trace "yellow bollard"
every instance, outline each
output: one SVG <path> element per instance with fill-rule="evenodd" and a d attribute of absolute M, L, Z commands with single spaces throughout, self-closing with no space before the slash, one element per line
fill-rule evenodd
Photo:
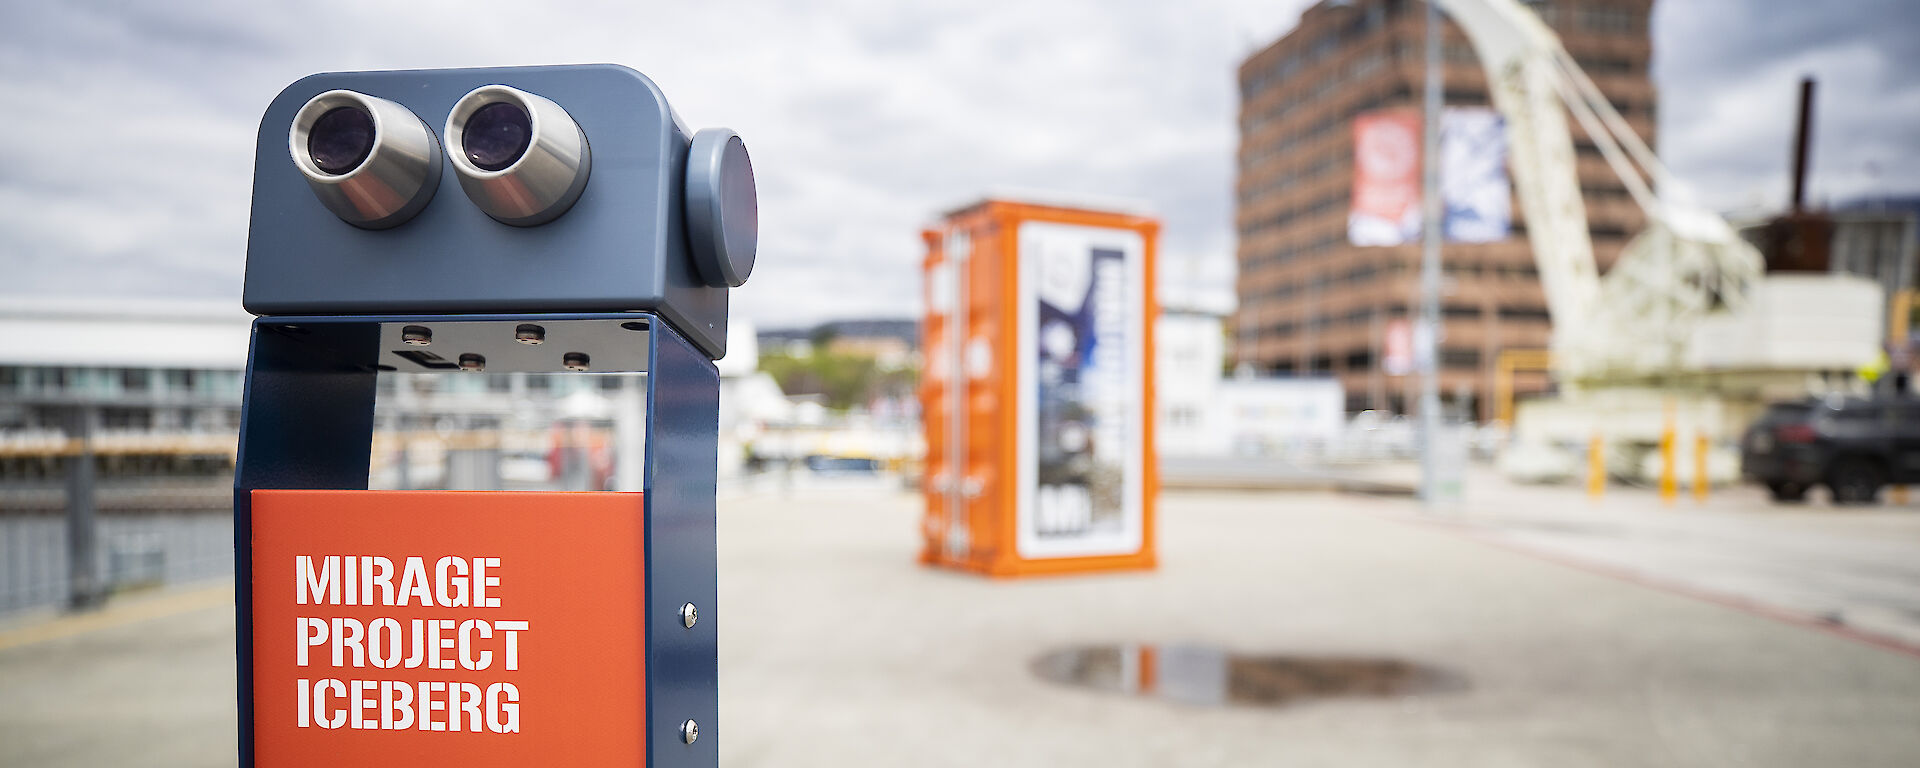
<path fill-rule="evenodd" d="M 1710 444 L 1707 434 L 1703 432 L 1697 435 L 1695 442 L 1693 496 L 1697 503 L 1705 504 L 1708 498 L 1710 487 L 1708 455 Z"/>
<path fill-rule="evenodd" d="M 1605 443 L 1601 435 L 1597 432 L 1590 438 L 1588 462 L 1587 492 L 1590 499 L 1597 502 L 1603 497 L 1607 480 L 1606 471 Z"/>
<path fill-rule="evenodd" d="M 1674 405 L 1670 400 L 1666 405 L 1665 419 L 1661 433 L 1659 448 L 1661 464 L 1659 482 L 1659 493 L 1662 503 L 1670 505 L 1677 500 L 1676 433 Z"/>

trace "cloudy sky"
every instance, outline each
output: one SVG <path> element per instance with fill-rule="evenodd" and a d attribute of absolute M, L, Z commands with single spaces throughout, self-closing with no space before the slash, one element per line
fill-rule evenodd
<path fill-rule="evenodd" d="M 1291 27 L 1308 0 L 1115 0 L 519 3 L 356 0 L 294 4 L 260 0 L 130 3 L 10 2 L 0 12 L 0 302 L 8 294 L 155 295 L 238 300 L 245 247 L 252 153 L 259 114 L 285 84 L 317 71 L 609 61 L 633 66 L 659 83 L 689 126 L 731 126 L 748 141 L 761 189 L 760 265 L 734 305 L 765 327 L 842 317 L 914 314 L 918 309 L 919 228 L 940 212 L 991 190 L 1037 190 L 1142 201 L 1163 216 L 1166 269 L 1220 284 L 1230 278 L 1234 68 L 1243 56 Z M 1654 21 L 1655 77 L 1662 94 L 1661 152 L 1710 205 L 1726 210 L 1756 210 L 1784 202 L 1796 83 L 1803 73 L 1821 78 L 1813 195 L 1838 201 L 1866 193 L 1920 192 L 1920 4 L 1905 0 L 1660 0 Z"/>

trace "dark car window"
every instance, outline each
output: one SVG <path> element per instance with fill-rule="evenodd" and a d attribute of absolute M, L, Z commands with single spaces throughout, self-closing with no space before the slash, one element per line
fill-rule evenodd
<path fill-rule="evenodd" d="M 1837 411 L 1833 417 L 1843 422 L 1866 422 L 1876 420 L 1882 415 L 1882 409 L 1875 406 L 1851 406 L 1845 409 Z"/>
<path fill-rule="evenodd" d="M 1806 421 L 1812 409 L 1809 405 L 1801 403 L 1782 403 L 1769 406 L 1759 421 L 1768 424 L 1784 424 Z"/>

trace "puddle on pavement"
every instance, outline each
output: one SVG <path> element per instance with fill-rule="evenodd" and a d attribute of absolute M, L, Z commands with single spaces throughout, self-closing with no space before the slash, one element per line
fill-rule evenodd
<path fill-rule="evenodd" d="M 1354 697 L 1386 698 L 1465 689 L 1465 680 L 1455 674 L 1401 660 L 1385 658 L 1243 654 L 1205 645 L 1156 645 L 1132 644 L 1080 647 L 1049 652 L 1034 660 L 1031 670 L 1042 679 L 1068 685 L 1195 705 L 1218 706 L 1278 707 L 1319 698 Z"/>

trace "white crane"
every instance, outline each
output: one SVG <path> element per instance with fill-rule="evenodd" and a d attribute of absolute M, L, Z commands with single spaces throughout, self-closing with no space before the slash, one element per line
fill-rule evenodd
<path fill-rule="evenodd" d="M 1823 386 L 1813 376 L 1854 369 L 1878 354 L 1880 298 L 1872 282 L 1844 275 L 1764 275 L 1763 259 L 1722 217 L 1696 203 L 1606 99 L 1540 17 L 1517 0 L 1436 0 L 1465 32 L 1486 69 L 1493 104 L 1506 120 L 1512 173 L 1553 324 L 1551 363 L 1563 396 L 1529 404 L 1515 421 L 1514 446 L 1530 453 L 1585 441 L 1597 429 L 1611 430 L 1627 474 L 1644 473 L 1646 450 L 1674 428 L 1676 405 L 1687 431 L 1722 440 L 1737 433 L 1768 399 L 1800 395 Z M 1566 114 L 1570 112 L 1646 215 L 1646 225 L 1603 278 L 1597 272 Z"/>
<path fill-rule="evenodd" d="M 1582 71 L 1539 16 L 1516 0 L 1440 0 L 1439 4 L 1467 34 L 1487 72 L 1493 104 L 1507 121 L 1514 179 L 1554 325 L 1553 346 L 1556 373 L 1569 382 L 1654 376 L 1683 367 L 1693 328 L 1710 312 L 1739 309 L 1763 271 L 1762 258 L 1722 218 L 1692 202 L 1660 161 Z M 1603 280 L 1597 274 L 1566 113 L 1571 112 L 1647 216 L 1646 227 L 1627 247 Z"/>

